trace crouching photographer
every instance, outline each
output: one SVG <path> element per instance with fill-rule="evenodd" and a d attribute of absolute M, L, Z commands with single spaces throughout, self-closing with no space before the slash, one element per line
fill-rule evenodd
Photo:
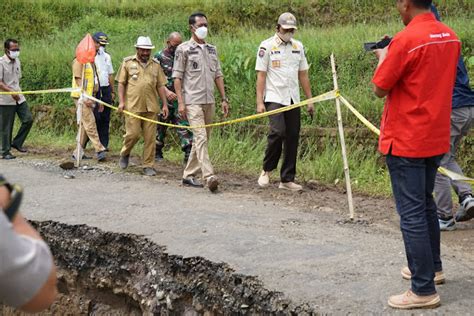
<path fill-rule="evenodd" d="M 49 248 L 34 228 L 29 225 L 19 212 L 19 207 L 22 196 L 21 188 L 10 184 L 0 175 L 0 303 L 28 312 L 39 312 L 49 307 L 55 299 L 57 294 L 56 279 L 56 268 Z"/>

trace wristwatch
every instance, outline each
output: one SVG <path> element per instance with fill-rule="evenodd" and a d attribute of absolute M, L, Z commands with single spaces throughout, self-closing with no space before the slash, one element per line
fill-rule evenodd
<path fill-rule="evenodd" d="M 228 104 L 229 100 L 227 96 L 224 97 L 222 97 L 221 101 L 223 102 L 227 102 Z"/>
<path fill-rule="evenodd" d="M 13 185 L 9 183 L 1 176 L 0 177 L 0 186 L 4 186 L 9 190 L 10 194 L 10 203 L 3 211 L 11 223 L 19 210 L 20 206 L 22 200 L 23 192 L 22 188 L 18 185 Z"/>

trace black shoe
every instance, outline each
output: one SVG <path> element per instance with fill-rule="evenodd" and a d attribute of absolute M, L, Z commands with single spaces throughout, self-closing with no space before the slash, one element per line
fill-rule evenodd
<path fill-rule="evenodd" d="M 120 156 L 119 163 L 120 168 L 122 169 L 126 169 L 128 167 L 129 161 L 129 156 Z"/>
<path fill-rule="evenodd" d="M 15 159 L 17 157 L 9 153 L 8 153 L 4 155 L 2 155 L 2 159 L 9 160 Z"/>
<path fill-rule="evenodd" d="M 156 149 L 155 157 L 155 161 L 158 162 L 164 159 L 163 155 L 162 148 L 158 147 Z"/>
<path fill-rule="evenodd" d="M 156 176 L 157 173 L 156 172 L 154 168 L 146 167 L 147 168 L 143 168 L 143 174 L 147 176 Z"/>
<path fill-rule="evenodd" d="M 100 163 L 101 162 L 105 161 L 106 157 L 106 151 L 104 150 L 105 151 L 98 152 L 97 155 L 97 159 Z"/>
<path fill-rule="evenodd" d="M 198 180 L 193 177 L 190 177 L 182 179 L 182 184 L 187 186 L 198 187 L 202 188 L 203 186 Z"/>
<path fill-rule="evenodd" d="M 29 151 L 23 147 L 19 147 L 19 146 L 12 145 L 11 147 L 22 153 L 25 153 Z"/>

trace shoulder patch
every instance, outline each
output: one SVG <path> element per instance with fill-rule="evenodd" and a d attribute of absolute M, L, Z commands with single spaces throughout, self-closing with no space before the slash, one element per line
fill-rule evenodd
<path fill-rule="evenodd" d="M 258 55 L 261 59 L 262 58 L 265 56 L 265 50 L 266 52 L 265 48 L 262 48 L 262 46 L 259 50 Z"/>

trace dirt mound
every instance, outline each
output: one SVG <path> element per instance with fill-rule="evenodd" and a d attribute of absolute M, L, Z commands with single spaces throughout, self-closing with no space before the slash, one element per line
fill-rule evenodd
<path fill-rule="evenodd" d="M 163 247 L 137 235 L 111 233 L 83 225 L 67 225 L 50 221 L 33 223 L 49 244 L 60 270 L 60 299 L 52 307 L 49 313 L 73 313 L 102 314 L 113 313 L 137 315 L 144 314 L 216 315 L 223 314 L 309 314 L 314 313 L 309 306 L 297 306 L 285 298 L 282 293 L 266 290 L 256 278 L 237 274 L 224 263 L 214 263 L 200 257 L 184 258 L 180 256 L 168 255 Z"/>

